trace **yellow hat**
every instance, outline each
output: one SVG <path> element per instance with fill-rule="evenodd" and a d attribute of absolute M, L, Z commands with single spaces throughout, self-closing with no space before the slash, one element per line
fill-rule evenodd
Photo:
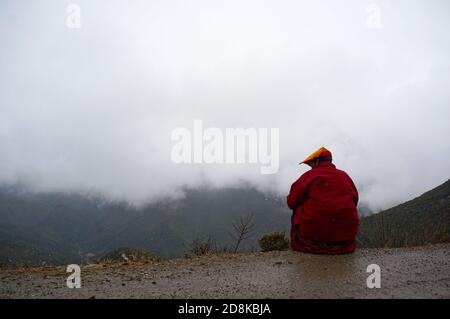
<path fill-rule="evenodd" d="M 308 162 L 316 159 L 320 157 L 330 157 L 330 159 L 332 155 L 330 151 L 324 147 L 322 147 L 320 148 L 311 154 L 301 162 L 299 164 L 307 163 Z"/>

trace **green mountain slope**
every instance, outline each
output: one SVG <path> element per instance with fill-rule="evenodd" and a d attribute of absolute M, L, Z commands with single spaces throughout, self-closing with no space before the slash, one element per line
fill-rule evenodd
<path fill-rule="evenodd" d="M 450 242 L 450 179 L 441 185 L 429 191 L 414 199 L 376 214 L 361 219 L 358 240 L 361 247 L 394 247 L 417 246 L 433 243 Z"/>
<path fill-rule="evenodd" d="M 78 263 L 89 262 L 121 247 L 135 247 L 165 258 L 179 257 L 186 253 L 194 240 L 205 239 L 210 236 L 219 247 L 233 245 L 229 234 L 236 219 L 253 213 L 255 227 L 253 233 L 240 247 L 241 251 L 259 250 L 257 240 L 264 234 L 279 231 L 289 234 L 291 212 L 286 206 L 283 198 L 268 195 L 244 185 L 236 188 L 209 189 L 205 188 L 187 189 L 183 198 L 176 200 L 167 199 L 141 207 L 134 207 L 122 202 L 112 202 L 100 197 L 63 193 L 31 194 L 14 189 L 0 188 L 0 265 L 29 265 Z M 394 247 L 411 246 L 450 241 L 450 181 L 415 199 L 377 214 L 362 218 L 358 238 L 359 246 L 370 247 L 390 246 Z M 360 206 L 360 212 L 365 208 Z"/>
<path fill-rule="evenodd" d="M 143 207 L 134 207 L 122 202 L 112 202 L 93 196 L 84 196 L 77 194 L 52 193 L 48 194 L 31 194 L 14 189 L 0 188 L 0 265 L 21 265 L 64 264 L 88 262 L 121 247 L 131 247 L 143 249 L 165 258 L 179 257 L 186 253 L 193 241 L 211 236 L 220 247 L 231 243 L 228 232 L 233 230 L 232 223 L 238 218 L 254 212 L 255 227 L 251 237 L 241 244 L 240 249 L 249 251 L 258 248 L 257 241 L 262 234 L 275 231 L 289 231 L 290 213 L 283 201 L 273 196 L 269 196 L 249 187 L 242 186 L 237 188 L 209 189 L 204 188 L 186 189 L 185 197 L 177 200 L 166 199 Z"/>

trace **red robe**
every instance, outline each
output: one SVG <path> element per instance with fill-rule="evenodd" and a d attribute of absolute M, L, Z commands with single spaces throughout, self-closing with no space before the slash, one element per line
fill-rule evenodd
<path fill-rule="evenodd" d="M 330 162 L 320 162 L 318 166 L 303 174 L 297 181 L 292 184 L 287 200 L 288 207 L 293 210 L 291 232 L 291 248 L 295 250 L 309 253 L 328 254 L 341 254 L 354 252 L 356 246 L 355 241 L 359 222 L 357 209 L 358 197 L 358 192 L 352 180 L 344 171 L 338 169 Z"/>

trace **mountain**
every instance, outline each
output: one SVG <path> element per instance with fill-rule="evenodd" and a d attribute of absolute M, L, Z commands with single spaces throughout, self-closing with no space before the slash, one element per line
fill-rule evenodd
<path fill-rule="evenodd" d="M 370 216 L 361 219 L 358 240 L 361 247 L 398 247 L 417 246 L 436 243 L 446 242 L 450 242 L 450 179 L 441 185 L 425 193 L 420 196 L 402 204 Z"/>
<path fill-rule="evenodd" d="M 257 250 L 257 240 L 262 234 L 275 231 L 288 232 L 290 219 L 290 212 L 282 200 L 275 196 L 265 194 L 250 187 L 242 186 L 234 188 L 210 189 L 204 188 L 186 189 L 184 198 L 176 200 L 167 199 L 141 207 L 135 207 L 123 202 L 112 202 L 98 196 L 84 196 L 79 194 L 63 193 L 34 194 L 15 188 L 0 188 L 0 265 L 64 264 L 90 262 L 116 249 L 123 247 L 140 248 L 165 258 L 181 257 L 188 251 L 192 242 L 210 239 L 220 247 L 233 244 L 229 232 L 233 231 L 232 223 L 239 218 L 253 214 L 254 229 L 249 238 L 240 245 L 241 250 Z"/>
<path fill-rule="evenodd" d="M 250 237 L 241 244 L 239 251 L 254 251 L 259 249 L 257 240 L 264 234 L 279 231 L 289 234 L 291 211 L 286 207 L 284 198 L 264 193 L 245 185 L 216 189 L 205 188 L 185 189 L 185 197 L 176 200 L 166 199 L 141 207 L 136 207 L 124 202 L 113 202 L 99 196 L 70 193 L 31 193 L 18 188 L 0 187 L 0 265 L 27 265 L 85 263 L 95 261 L 113 251 L 125 247 L 140 249 L 164 258 L 181 257 L 189 251 L 193 242 L 209 241 L 219 249 L 232 246 L 233 240 L 229 233 L 233 231 L 233 223 L 240 218 L 252 215 L 254 227 Z M 358 242 L 361 247 L 409 246 L 450 241 L 450 180 L 442 185 L 410 201 L 377 214 L 361 218 Z M 368 214 L 367 206 L 359 205 L 361 215 Z"/>

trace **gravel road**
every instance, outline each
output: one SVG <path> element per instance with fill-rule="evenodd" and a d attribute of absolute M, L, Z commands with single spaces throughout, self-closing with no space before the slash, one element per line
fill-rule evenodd
<path fill-rule="evenodd" d="M 65 267 L 49 268 L 0 269 L 0 298 L 450 298 L 450 244 L 440 244 L 426 247 L 388 249 L 359 249 L 353 255 L 330 256 L 312 255 L 289 251 L 279 252 L 240 254 L 224 254 L 140 264 L 89 265 L 81 266 L 81 289 L 67 289 Z M 369 275 L 366 271 L 369 264 L 378 264 L 381 269 L 381 288 L 367 289 L 366 280 Z"/>

